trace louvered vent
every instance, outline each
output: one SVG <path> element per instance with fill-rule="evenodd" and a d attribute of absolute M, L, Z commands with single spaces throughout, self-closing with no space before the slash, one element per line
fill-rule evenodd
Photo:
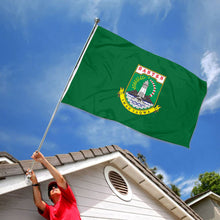
<path fill-rule="evenodd" d="M 118 192 L 124 195 L 127 195 L 128 193 L 128 188 L 126 183 L 120 175 L 114 171 L 110 171 L 109 174 L 109 178 L 112 184 Z"/>
<path fill-rule="evenodd" d="M 106 166 L 104 169 L 104 175 L 107 182 L 109 186 L 114 193 L 116 195 L 121 199 L 125 201 L 131 201 L 132 197 L 132 192 L 128 182 L 121 172 L 117 169 L 111 166 Z"/>

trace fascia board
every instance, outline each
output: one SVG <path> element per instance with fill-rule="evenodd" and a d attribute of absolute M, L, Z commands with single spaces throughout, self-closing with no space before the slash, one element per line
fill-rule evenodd
<path fill-rule="evenodd" d="M 210 197 L 209 196 L 214 199 L 218 201 L 220 201 L 220 196 L 210 191 L 211 192 L 208 192 L 205 194 L 201 196 L 189 203 L 187 204 L 190 206 L 206 198 L 206 197 Z"/>

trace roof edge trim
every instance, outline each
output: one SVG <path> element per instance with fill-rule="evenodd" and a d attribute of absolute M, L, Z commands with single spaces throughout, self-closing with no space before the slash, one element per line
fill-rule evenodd
<path fill-rule="evenodd" d="M 211 191 L 210 191 L 206 193 L 200 197 L 189 203 L 187 204 L 190 206 L 200 201 L 209 196 L 212 198 L 216 199 L 220 201 L 220 196 Z"/>

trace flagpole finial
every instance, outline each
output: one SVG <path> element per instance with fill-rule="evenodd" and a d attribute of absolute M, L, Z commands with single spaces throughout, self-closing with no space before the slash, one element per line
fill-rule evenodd
<path fill-rule="evenodd" d="M 95 21 L 96 26 L 100 21 L 101 20 L 97 17 L 94 19 Z"/>

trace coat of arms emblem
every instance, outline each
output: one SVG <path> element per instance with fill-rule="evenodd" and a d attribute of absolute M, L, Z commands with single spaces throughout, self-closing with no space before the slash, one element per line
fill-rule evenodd
<path fill-rule="evenodd" d="M 160 106 L 156 104 L 166 78 L 167 77 L 163 75 L 149 69 L 140 65 L 138 65 L 136 69 L 131 78 L 131 79 L 125 91 L 124 88 L 120 88 L 119 94 L 120 98 L 121 101 L 124 107 L 129 111 L 135 114 L 142 115 L 150 114 L 151 113 L 159 110 Z"/>

